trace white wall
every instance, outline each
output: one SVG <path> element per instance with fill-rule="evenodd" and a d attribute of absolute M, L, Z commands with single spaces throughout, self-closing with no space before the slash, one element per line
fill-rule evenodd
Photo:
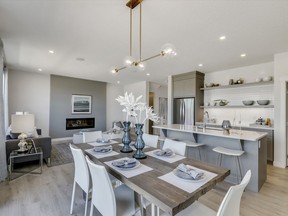
<path fill-rule="evenodd" d="M 124 94 L 124 88 L 122 85 L 118 85 L 112 84 L 107 83 L 106 88 L 106 109 L 107 107 L 106 129 L 109 130 L 113 127 L 112 126 L 113 121 L 124 121 L 126 116 L 122 111 L 123 107 L 115 100 L 118 96 L 123 96 Z"/>
<path fill-rule="evenodd" d="M 50 99 L 50 75 L 37 73 L 33 73 L 18 71 L 9 70 L 8 75 L 8 90 L 9 112 L 9 116 L 17 111 L 23 111 L 31 113 L 35 115 L 35 121 L 36 127 L 42 129 L 42 136 L 49 136 L 49 121 Z"/>
<path fill-rule="evenodd" d="M 274 89 L 273 85 L 266 86 L 254 86 L 242 88 L 221 89 L 209 90 L 205 91 L 204 96 L 204 104 L 219 99 L 226 99 L 230 103 L 227 105 L 243 105 L 242 102 L 244 100 L 253 100 L 255 101 L 261 99 L 269 99 L 272 106 L 274 103 L 274 95 L 273 93 Z M 262 78 L 268 76 L 273 76 L 274 66 L 273 62 L 266 63 L 255 65 L 237 68 L 205 74 L 205 83 L 217 83 L 221 85 L 229 85 L 229 79 L 237 80 L 241 78 L 244 80 L 244 83 L 248 83 L 255 82 L 256 78 Z M 210 119 L 215 118 L 217 124 L 221 124 L 223 120 L 229 120 L 233 124 L 235 121 L 235 125 L 239 125 L 239 121 L 241 117 L 241 125 L 249 126 L 250 123 L 254 123 L 260 117 L 264 118 L 262 119 L 270 118 L 273 125 L 274 121 L 274 108 L 230 108 L 232 109 L 224 108 L 208 108 L 204 110 L 209 112 Z"/>
<path fill-rule="evenodd" d="M 149 104 L 149 83 L 146 81 L 143 81 L 139 82 L 127 85 L 124 86 L 124 93 L 127 92 L 129 93 L 132 92 L 135 98 L 136 98 L 141 95 L 143 96 L 141 100 L 142 101 L 148 104 Z M 143 130 L 144 132 L 148 131 L 148 122 L 149 121 L 145 122 L 145 128 Z M 132 121 L 133 122 L 135 122 L 133 118 Z"/>
<path fill-rule="evenodd" d="M 287 152 L 286 147 L 286 109 L 287 111 L 286 102 L 286 82 L 288 82 L 288 52 L 282 53 L 274 55 L 274 71 L 275 79 L 274 83 L 275 105 L 275 124 L 274 147 L 275 145 L 274 152 L 274 165 L 281 167 L 286 167 L 286 156 Z"/>

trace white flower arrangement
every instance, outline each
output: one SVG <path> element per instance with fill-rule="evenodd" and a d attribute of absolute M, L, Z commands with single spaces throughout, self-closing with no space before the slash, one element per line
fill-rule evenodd
<path fill-rule="evenodd" d="M 135 118 L 136 124 L 142 123 L 140 124 L 142 124 L 148 119 L 152 120 L 153 122 L 157 123 L 159 122 L 159 118 L 157 114 L 153 111 L 152 107 L 148 107 L 145 102 L 140 102 L 140 100 L 142 97 L 142 95 L 136 98 L 136 101 L 133 94 L 133 93 L 128 94 L 127 91 L 124 96 L 120 96 L 117 98 L 116 99 L 120 104 L 121 105 L 125 107 L 122 111 L 127 113 L 126 118 L 127 123 L 128 121 L 129 116 L 131 116 Z M 145 110 L 145 116 L 146 117 L 142 116 L 142 114 Z"/>

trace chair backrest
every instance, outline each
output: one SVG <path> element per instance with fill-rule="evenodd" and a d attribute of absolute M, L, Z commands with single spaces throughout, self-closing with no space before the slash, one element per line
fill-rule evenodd
<path fill-rule="evenodd" d="M 186 143 L 179 141 L 177 141 L 166 138 L 164 142 L 162 150 L 163 149 L 169 148 L 170 149 L 175 153 L 180 155 L 185 156 L 186 148 Z"/>
<path fill-rule="evenodd" d="M 92 203 L 103 216 L 116 216 L 116 203 L 114 191 L 107 172 L 104 166 L 98 165 L 94 163 L 90 160 L 88 156 L 86 156 L 86 160 L 91 174 L 93 187 L 92 196 Z"/>
<path fill-rule="evenodd" d="M 239 185 L 231 186 L 225 196 L 218 210 L 217 215 L 218 216 L 239 216 L 240 214 L 240 204 L 242 195 L 245 188 L 249 182 L 251 177 L 251 170 L 248 170 L 243 179 Z"/>
<path fill-rule="evenodd" d="M 157 148 L 158 141 L 159 137 L 158 135 L 152 135 L 145 133 L 143 133 L 143 137 L 142 135 L 143 140 L 145 143 L 145 145 L 148 145 L 152 147 Z"/>
<path fill-rule="evenodd" d="M 92 132 L 85 132 L 81 133 L 83 134 L 83 142 L 85 143 L 90 142 L 94 142 L 98 139 L 100 139 L 98 138 L 102 139 L 102 131 L 94 131 Z"/>
<path fill-rule="evenodd" d="M 85 157 L 81 149 L 80 149 L 73 147 L 70 143 L 70 148 L 73 156 L 75 169 L 74 179 L 78 184 L 86 193 L 89 191 L 90 185 L 90 176 L 88 167 L 86 162 Z"/>

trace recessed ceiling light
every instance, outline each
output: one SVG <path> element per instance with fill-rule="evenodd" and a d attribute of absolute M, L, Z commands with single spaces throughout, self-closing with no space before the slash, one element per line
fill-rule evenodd
<path fill-rule="evenodd" d="M 41 72 L 43 70 L 40 68 L 38 68 L 38 71 Z"/>
<path fill-rule="evenodd" d="M 146 73 L 147 76 L 150 76 L 150 73 Z"/>
<path fill-rule="evenodd" d="M 54 54 L 54 51 L 53 50 L 49 50 L 49 53 Z"/>
<path fill-rule="evenodd" d="M 85 59 L 81 57 L 76 58 L 77 61 L 85 61 Z"/>
<path fill-rule="evenodd" d="M 226 36 L 222 35 L 224 36 L 220 36 L 219 39 L 221 40 L 225 40 L 226 38 Z"/>
<path fill-rule="evenodd" d="M 117 84 L 120 84 L 120 81 L 118 79 Z"/>
<path fill-rule="evenodd" d="M 246 54 L 244 53 L 239 56 L 243 57 L 241 58 L 246 57 Z"/>
<path fill-rule="evenodd" d="M 201 67 L 204 65 L 202 64 L 197 65 L 200 67 Z"/>

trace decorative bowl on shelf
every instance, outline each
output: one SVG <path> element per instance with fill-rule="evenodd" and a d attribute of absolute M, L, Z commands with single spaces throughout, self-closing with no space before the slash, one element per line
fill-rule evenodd
<path fill-rule="evenodd" d="M 204 85 L 208 88 L 209 87 L 213 87 L 214 85 L 214 83 L 208 83 Z"/>
<path fill-rule="evenodd" d="M 245 100 L 241 102 L 246 106 L 250 106 L 254 104 L 254 101 L 252 100 Z"/>
<path fill-rule="evenodd" d="M 268 100 L 257 100 L 258 105 L 268 105 L 270 101 Z"/>
<path fill-rule="evenodd" d="M 264 77 L 263 80 L 265 82 L 271 81 L 272 79 L 272 77 L 270 76 L 266 76 L 268 77 Z"/>

